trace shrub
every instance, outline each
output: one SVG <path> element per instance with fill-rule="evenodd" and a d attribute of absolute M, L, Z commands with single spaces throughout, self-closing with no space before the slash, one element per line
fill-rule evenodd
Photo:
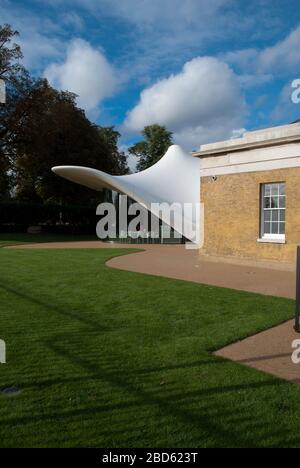
<path fill-rule="evenodd" d="M 61 230 L 63 232 L 69 231 L 70 227 L 77 228 L 76 231 L 82 229 L 86 232 L 92 228 L 94 233 L 97 220 L 96 217 L 96 208 L 89 206 L 80 206 L 49 204 L 37 204 L 13 201 L 2 201 L 0 204 L 0 230 L 5 231 L 9 226 L 14 227 L 18 230 L 26 230 L 29 226 L 36 225 L 44 226 L 47 231 Z"/>

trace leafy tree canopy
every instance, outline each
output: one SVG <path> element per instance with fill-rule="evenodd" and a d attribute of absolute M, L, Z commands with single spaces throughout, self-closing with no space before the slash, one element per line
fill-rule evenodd
<path fill-rule="evenodd" d="M 51 172 L 51 167 L 59 165 L 76 165 L 96 168 L 106 172 L 115 174 L 126 173 L 127 169 L 126 158 L 118 152 L 117 144 L 119 135 L 113 128 L 100 128 L 90 122 L 86 117 L 83 111 L 77 108 L 75 95 L 71 93 L 58 91 L 52 88 L 44 79 L 32 92 L 29 98 L 28 109 L 16 144 L 17 154 L 16 168 L 17 178 L 17 196 L 23 199 L 32 199 L 39 197 L 43 200 L 75 202 L 97 198 L 97 193 L 60 179 Z M 26 99 L 21 106 L 27 106 Z"/>
<path fill-rule="evenodd" d="M 19 36 L 18 32 L 13 30 L 10 25 L 6 24 L 2 26 L 0 24 L 0 78 L 7 80 L 12 80 L 19 75 L 23 73 L 25 69 L 20 62 L 23 56 L 21 49 L 19 45 L 14 43 L 13 41 L 15 37 Z"/>
<path fill-rule="evenodd" d="M 144 136 L 144 140 L 137 143 L 128 149 L 129 153 L 137 157 L 138 158 L 137 169 L 140 171 L 144 170 L 150 167 L 160 160 L 170 146 L 173 144 L 172 139 L 172 133 L 168 131 L 165 127 L 155 124 L 156 125 L 146 126 L 141 134 Z"/>
<path fill-rule="evenodd" d="M 22 52 L 14 40 L 19 34 L 8 25 L 0 26 L 0 79 L 5 79 L 7 94 L 6 104 L 0 105 L 0 196 L 6 194 L 13 188 L 18 198 L 30 201 L 64 201 L 72 203 L 88 201 L 97 198 L 97 193 L 63 180 L 52 173 L 50 168 L 56 165 L 74 165 L 89 166 L 114 174 L 123 174 L 128 172 L 126 155 L 118 150 L 119 133 L 112 127 L 105 128 L 96 126 L 89 121 L 82 110 L 77 107 L 75 94 L 65 91 L 58 91 L 51 87 L 46 79 L 33 79 L 21 64 Z"/>
<path fill-rule="evenodd" d="M 15 106 L 19 99 L 25 93 L 30 81 L 29 75 L 20 62 L 23 56 L 19 45 L 15 44 L 13 41 L 18 36 L 18 32 L 13 30 L 8 24 L 0 27 L 0 79 L 5 80 L 6 88 L 7 100 L 6 104 L 0 104 L 0 196 L 7 195 L 12 184 L 12 179 L 8 174 L 10 167 L 9 153 L 12 148 L 11 142 L 13 141 L 15 132 L 15 123 L 13 117 Z"/>

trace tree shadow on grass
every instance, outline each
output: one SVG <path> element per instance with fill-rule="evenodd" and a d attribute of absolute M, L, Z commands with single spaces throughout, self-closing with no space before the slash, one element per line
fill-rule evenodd
<path fill-rule="evenodd" d="M 47 301 L 33 296 L 24 291 L 15 288 L 10 285 L 6 284 L 1 280 L 0 284 L 0 288 L 11 294 L 15 295 L 21 299 L 56 313 L 75 320 L 80 322 L 85 325 L 92 327 L 93 330 L 97 331 L 106 332 L 112 330 L 105 325 L 99 325 L 99 322 L 92 320 L 84 315 L 82 311 L 78 311 L 73 309 L 67 310 L 52 303 Z"/>
<path fill-rule="evenodd" d="M 237 408 L 227 407 L 225 395 L 244 392 L 247 399 L 247 392 L 252 392 L 259 389 L 276 388 L 287 383 L 270 378 L 263 381 L 228 385 L 219 385 L 206 388 L 199 388 L 188 390 L 188 385 L 183 384 L 169 389 L 168 387 L 157 389 L 154 384 L 148 389 L 136 384 L 135 379 L 139 376 L 146 377 L 151 374 L 207 366 L 227 366 L 229 362 L 207 355 L 207 359 L 185 364 L 141 369 L 133 369 L 123 373 L 118 368 L 118 361 L 114 362 L 113 356 L 107 356 L 106 365 L 98 366 L 90 360 L 90 356 L 85 357 L 68 349 L 58 340 L 47 341 L 46 345 L 55 354 L 65 359 L 85 373 L 83 377 L 55 379 L 50 379 L 38 383 L 28 384 L 28 387 L 73 383 L 83 383 L 89 380 L 103 382 L 123 395 L 126 401 L 110 403 L 109 395 L 105 395 L 104 404 L 95 404 L 89 407 L 68 410 L 68 405 L 65 411 L 51 411 L 19 417 L 10 417 L 1 421 L 1 427 L 8 428 L 20 425 L 55 421 L 67 423 L 70 419 L 75 418 L 80 426 L 83 420 L 93 421 L 96 416 L 101 418 L 116 412 L 126 420 L 117 427 L 95 428 L 98 437 L 102 436 L 109 440 L 121 440 L 119 445 L 124 444 L 124 437 L 128 439 L 138 437 L 135 441 L 136 445 L 143 446 L 144 436 L 142 432 L 137 436 L 137 423 L 147 423 L 150 409 L 151 414 L 158 412 L 157 421 L 167 419 L 177 431 L 181 423 L 183 437 L 190 432 L 199 433 L 198 446 L 201 446 L 203 434 L 207 434 L 208 445 L 228 447 L 255 447 L 260 445 L 264 434 L 268 439 L 277 438 L 284 442 L 286 435 L 279 429 L 268 426 L 266 422 L 259 420 L 257 415 L 252 415 L 250 406 L 247 415 L 242 415 Z M 91 328 L 93 333 L 106 332 L 117 330 L 103 326 L 83 315 L 81 311 L 65 309 L 1 282 L 0 287 L 9 293 L 53 312 L 78 321 Z M 300 441 L 294 436 L 293 442 L 296 446 Z M 224 396 L 224 400 L 215 397 Z M 195 440 L 197 435 L 190 436 Z M 184 439 L 181 446 L 185 445 Z M 68 345 L 65 337 L 64 342 Z M 172 441 L 172 430 L 170 437 Z"/>
<path fill-rule="evenodd" d="M 286 357 L 290 358 L 292 353 L 290 352 L 291 353 L 278 354 L 261 356 L 257 357 L 251 357 L 243 359 L 240 359 L 235 362 L 238 362 L 244 364 L 248 364 L 257 362 L 274 360 L 275 359 L 286 358 Z"/>
<path fill-rule="evenodd" d="M 163 414 L 176 420 L 181 420 L 185 427 L 190 427 L 190 429 L 208 433 L 210 437 L 217 441 L 220 446 L 226 447 L 237 446 L 241 447 L 250 446 L 259 446 L 259 440 L 257 434 L 268 431 L 268 437 L 274 437 L 282 435 L 280 431 L 266 426 L 264 422 L 259 420 L 250 413 L 246 416 L 241 416 L 236 409 L 229 408 L 223 403 L 216 403 L 216 399 L 211 401 L 210 397 L 238 392 L 247 392 L 287 384 L 284 382 L 270 378 L 263 381 L 237 385 L 219 386 L 188 391 L 183 386 L 170 393 L 167 388 L 160 396 L 157 391 L 148 391 L 136 386 L 130 376 L 98 367 L 87 359 L 63 349 L 58 343 L 48 343 L 49 348 L 58 355 L 68 360 L 90 374 L 91 378 L 103 381 L 127 394 L 136 401 L 91 408 L 82 410 L 81 416 L 98 413 L 132 408 L 135 413 L 143 407 L 156 407 Z M 212 358 L 193 363 L 192 367 L 210 364 L 215 365 L 226 365 L 225 361 L 219 361 Z M 196 411 L 188 408 L 199 400 L 199 406 Z M 191 367 L 187 364 L 182 366 L 175 366 L 179 370 Z M 163 371 L 170 370 L 164 367 Z M 132 371 L 133 378 L 136 373 Z M 216 423 L 219 418 L 220 424 Z M 201 447 L 201 440 L 198 441 Z M 149 369 L 151 373 L 154 369 Z M 242 436 L 247 433 L 247 437 Z M 140 417 L 143 417 L 142 411 Z M 163 370 L 158 368 L 157 371 Z"/>

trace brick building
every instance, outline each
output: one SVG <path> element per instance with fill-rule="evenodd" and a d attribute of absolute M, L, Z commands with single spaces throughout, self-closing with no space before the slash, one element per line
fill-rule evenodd
<path fill-rule="evenodd" d="M 294 261 L 296 253 L 296 246 L 300 244 L 300 122 L 289 125 L 246 133 L 242 138 L 202 146 L 200 151 L 192 154 L 201 161 L 200 175 L 201 179 L 200 197 L 205 209 L 204 224 L 204 245 L 201 252 L 210 255 L 281 261 L 286 262 Z"/>
<path fill-rule="evenodd" d="M 143 172 L 122 176 L 114 176 L 92 168 L 65 166 L 52 168 L 55 173 L 67 179 L 96 190 L 108 189 L 126 195 L 141 204 L 193 244 L 195 248 L 199 248 L 202 254 L 259 260 L 271 260 L 283 262 L 294 262 L 296 254 L 296 246 L 300 244 L 300 121 L 294 124 L 246 133 L 242 138 L 202 146 L 199 152 L 187 153 L 177 146 L 172 146 L 160 161 L 150 168 Z M 182 206 L 186 203 L 193 206 L 199 205 L 202 201 L 200 217 L 195 216 L 195 209 L 191 215 L 169 217 L 167 208 L 173 204 Z M 157 203 L 162 203 L 164 207 L 160 212 L 156 210 Z"/>

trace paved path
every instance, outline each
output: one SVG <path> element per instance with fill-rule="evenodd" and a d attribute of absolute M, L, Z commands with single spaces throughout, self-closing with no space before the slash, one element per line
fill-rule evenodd
<path fill-rule="evenodd" d="M 282 270 L 277 270 L 267 267 L 247 265 L 239 265 L 220 260 L 219 262 L 213 261 L 199 255 L 198 250 L 187 250 L 182 246 L 153 246 L 152 248 L 148 248 L 143 252 L 128 255 L 121 257 L 116 257 L 108 261 L 108 266 L 120 269 L 148 274 L 173 278 L 194 282 L 247 291 L 269 295 L 291 298 L 295 297 L 295 272 Z"/>
<path fill-rule="evenodd" d="M 187 251 L 180 246 L 161 249 L 147 250 L 141 253 L 128 255 L 114 258 L 108 262 L 109 266 L 122 269 L 181 279 L 230 288 L 289 298 L 295 298 L 295 288 L 296 280 L 294 271 L 275 270 L 274 266 L 260 267 L 249 265 L 238 265 L 213 261 L 201 257 L 197 251 Z M 295 383 L 300 384 L 300 365 L 295 365 L 292 361 L 292 342 L 300 337 L 293 329 L 293 320 L 254 336 L 221 350 L 215 354 L 249 366 Z"/>
<path fill-rule="evenodd" d="M 130 271 L 166 277 L 246 291 L 281 297 L 295 298 L 295 272 L 288 267 L 277 267 L 273 264 L 264 263 L 257 266 L 252 262 L 242 265 L 230 263 L 224 259 L 209 259 L 199 255 L 199 250 L 188 250 L 182 245 L 134 245 L 111 243 L 97 241 L 75 242 L 27 244 L 7 248 L 37 249 L 94 248 L 141 248 L 141 252 L 114 258 L 107 262 L 109 267 Z"/>
<path fill-rule="evenodd" d="M 215 353 L 217 355 L 271 374 L 286 380 L 289 380 L 300 385 L 300 364 L 294 364 L 292 361 L 292 355 L 293 351 L 292 344 L 295 339 L 300 340 L 300 335 L 293 330 L 294 321 L 290 321 L 229 346 Z"/>

